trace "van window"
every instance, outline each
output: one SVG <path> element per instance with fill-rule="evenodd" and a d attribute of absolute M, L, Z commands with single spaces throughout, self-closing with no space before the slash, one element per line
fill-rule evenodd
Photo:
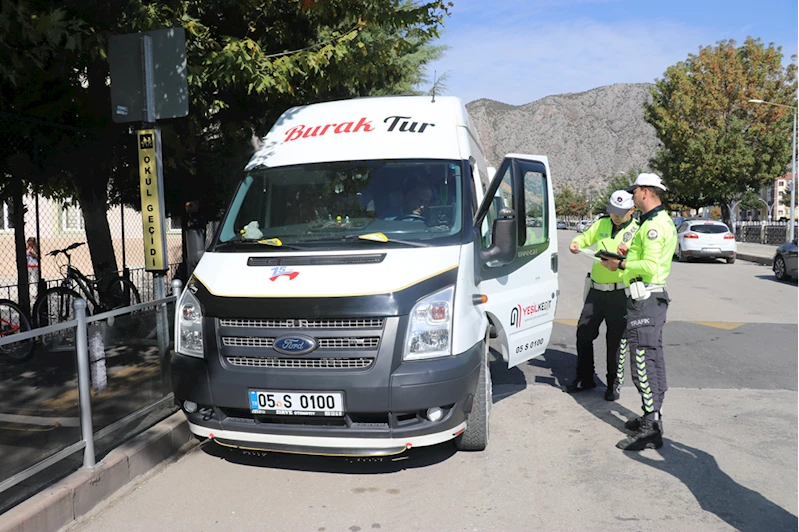
<path fill-rule="evenodd" d="M 499 211 L 503 208 L 513 209 L 513 199 L 512 181 L 511 166 L 507 165 L 501 182 L 495 194 L 492 202 L 483 221 L 482 232 L 482 247 L 486 248 L 490 247 L 492 240 L 493 221 L 498 217 Z"/>
<path fill-rule="evenodd" d="M 427 243 L 431 245 L 449 245 L 458 241 L 463 228 L 463 171 L 465 162 L 441 160 L 381 160 L 337 162 L 257 169 L 249 173 L 238 189 L 220 230 L 218 244 L 276 238 L 285 244 L 334 245 L 341 247 L 343 242 L 354 242 L 353 247 L 358 245 L 357 236 L 380 232 L 390 239 Z M 257 221 L 258 231 L 248 231 L 253 225 Z"/>
<path fill-rule="evenodd" d="M 525 172 L 523 180 L 524 184 L 526 224 L 526 238 L 523 246 L 529 246 L 544 243 L 547 239 L 548 226 L 546 222 L 547 218 L 548 204 L 546 194 L 546 184 L 544 174 L 523 168 Z"/>

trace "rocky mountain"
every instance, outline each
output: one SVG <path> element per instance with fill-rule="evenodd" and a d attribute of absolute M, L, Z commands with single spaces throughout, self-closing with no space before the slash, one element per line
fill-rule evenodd
<path fill-rule="evenodd" d="M 596 88 L 582 93 L 554 95 L 520 106 L 514 106 L 487 99 L 480 99 L 466 105 L 475 124 L 487 153 L 489 165 L 498 166 L 506 152 L 548 155 L 556 191 L 568 186 L 575 191 L 603 188 L 605 183 L 614 175 L 625 172 L 631 168 L 646 168 L 658 145 L 654 128 L 644 121 L 643 102 L 651 100 L 648 84 L 618 84 Z"/>

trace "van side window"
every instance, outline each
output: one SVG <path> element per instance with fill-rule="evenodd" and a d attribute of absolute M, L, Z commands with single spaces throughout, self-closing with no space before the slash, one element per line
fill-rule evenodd
<path fill-rule="evenodd" d="M 487 248 L 491 246 L 491 232 L 493 228 L 493 222 L 498 216 L 499 210 L 506 207 L 513 209 L 512 192 L 512 182 L 511 167 L 508 166 L 491 204 L 484 219 L 482 229 L 482 247 Z"/>
<path fill-rule="evenodd" d="M 546 242 L 547 238 L 548 203 L 546 195 L 546 178 L 544 174 L 537 172 L 527 170 L 523 179 L 525 191 L 526 240 L 523 246 L 529 246 L 539 244 Z"/>

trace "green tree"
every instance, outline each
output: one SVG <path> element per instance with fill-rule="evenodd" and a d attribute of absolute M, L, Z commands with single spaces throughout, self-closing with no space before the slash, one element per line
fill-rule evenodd
<path fill-rule="evenodd" d="M 569 188 L 565 187 L 555 194 L 555 201 L 556 211 L 557 215 L 571 221 L 572 217 L 583 217 L 588 211 L 588 203 L 584 196 L 577 194 Z"/>
<path fill-rule="evenodd" d="M 442 51 L 428 44 L 437 37 L 450 7 L 443 1 L 402 2 L 395 0 L 126 0 L 111 2 L 95 0 L 61 0 L 59 10 L 68 41 L 47 40 L 60 44 L 41 68 L 21 76 L 0 78 L 1 110 L 64 123 L 87 133 L 52 139 L 57 149 L 49 160 L 42 189 L 48 193 L 75 196 L 82 207 L 95 274 L 117 270 L 106 215 L 109 205 L 119 202 L 138 204 L 138 182 L 132 128 L 111 122 L 107 43 L 110 36 L 167 27 L 182 27 L 186 30 L 190 114 L 186 118 L 162 121 L 167 212 L 180 216 L 184 201 L 202 197 L 206 210 L 215 211 L 222 207 L 252 150 L 250 138 L 264 135 L 276 118 L 289 107 L 330 99 L 407 91 L 422 79 L 423 65 Z M 16 31 L 12 12 L 0 11 L 0 27 Z M 31 12 L 42 11 L 51 1 L 30 0 Z"/>
<path fill-rule="evenodd" d="M 791 190 L 792 182 L 790 179 L 788 182 L 788 187 L 784 190 L 781 191 L 780 196 L 780 205 L 787 207 L 790 207 L 791 203 Z"/>
<path fill-rule="evenodd" d="M 781 174 L 791 154 L 791 109 L 748 103 L 748 99 L 760 99 L 787 105 L 795 105 L 796 83 L 796 64 L 783 67 L 781 47 L 765 46 L 757 39 L 747 38 L 742 46 L 736 47 L 735 41 L 719 41 L 716 46 L 702 47 L 698 53 L 668 68 L 651 90 L 653 101 L 645 104 L 645 119 L 654 127 L 663 146 L 650 163 L 661 174 L 669 187 L 669 200 L 693 208 L 717 204 L 721 207 L 724 221 L 730 223 L 730 202 L 748 188 L 759 188 L 760 184 Z"/>
<path fill-rule="evenodd" d="M 757 193 L 752 190 L 747 190 L 740 199 L 739 210 L 749 211 L 750 210 L 759 211 L 765 207 L 766 207 L 766 204 Z"/>

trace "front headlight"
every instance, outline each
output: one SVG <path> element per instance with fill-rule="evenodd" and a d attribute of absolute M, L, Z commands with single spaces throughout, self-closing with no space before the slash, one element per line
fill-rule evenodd
<path fill-rule="evenodd" d="M 182 354 L 201 358 L 204 356 L 203 343 L 202 320 L 202 313 L 200 303 L 188 289 L 182 294 L 177 306 L 176 315 L 176 333 L 175 335 L 176 351 Z"/>
<path fill-rule="evenodd" d="M 403 355 L 403 360 L 415 360 L 445 357 L 451 355 L 454 287 L 449 287 L 423 298 L 411 310 Z"/>

